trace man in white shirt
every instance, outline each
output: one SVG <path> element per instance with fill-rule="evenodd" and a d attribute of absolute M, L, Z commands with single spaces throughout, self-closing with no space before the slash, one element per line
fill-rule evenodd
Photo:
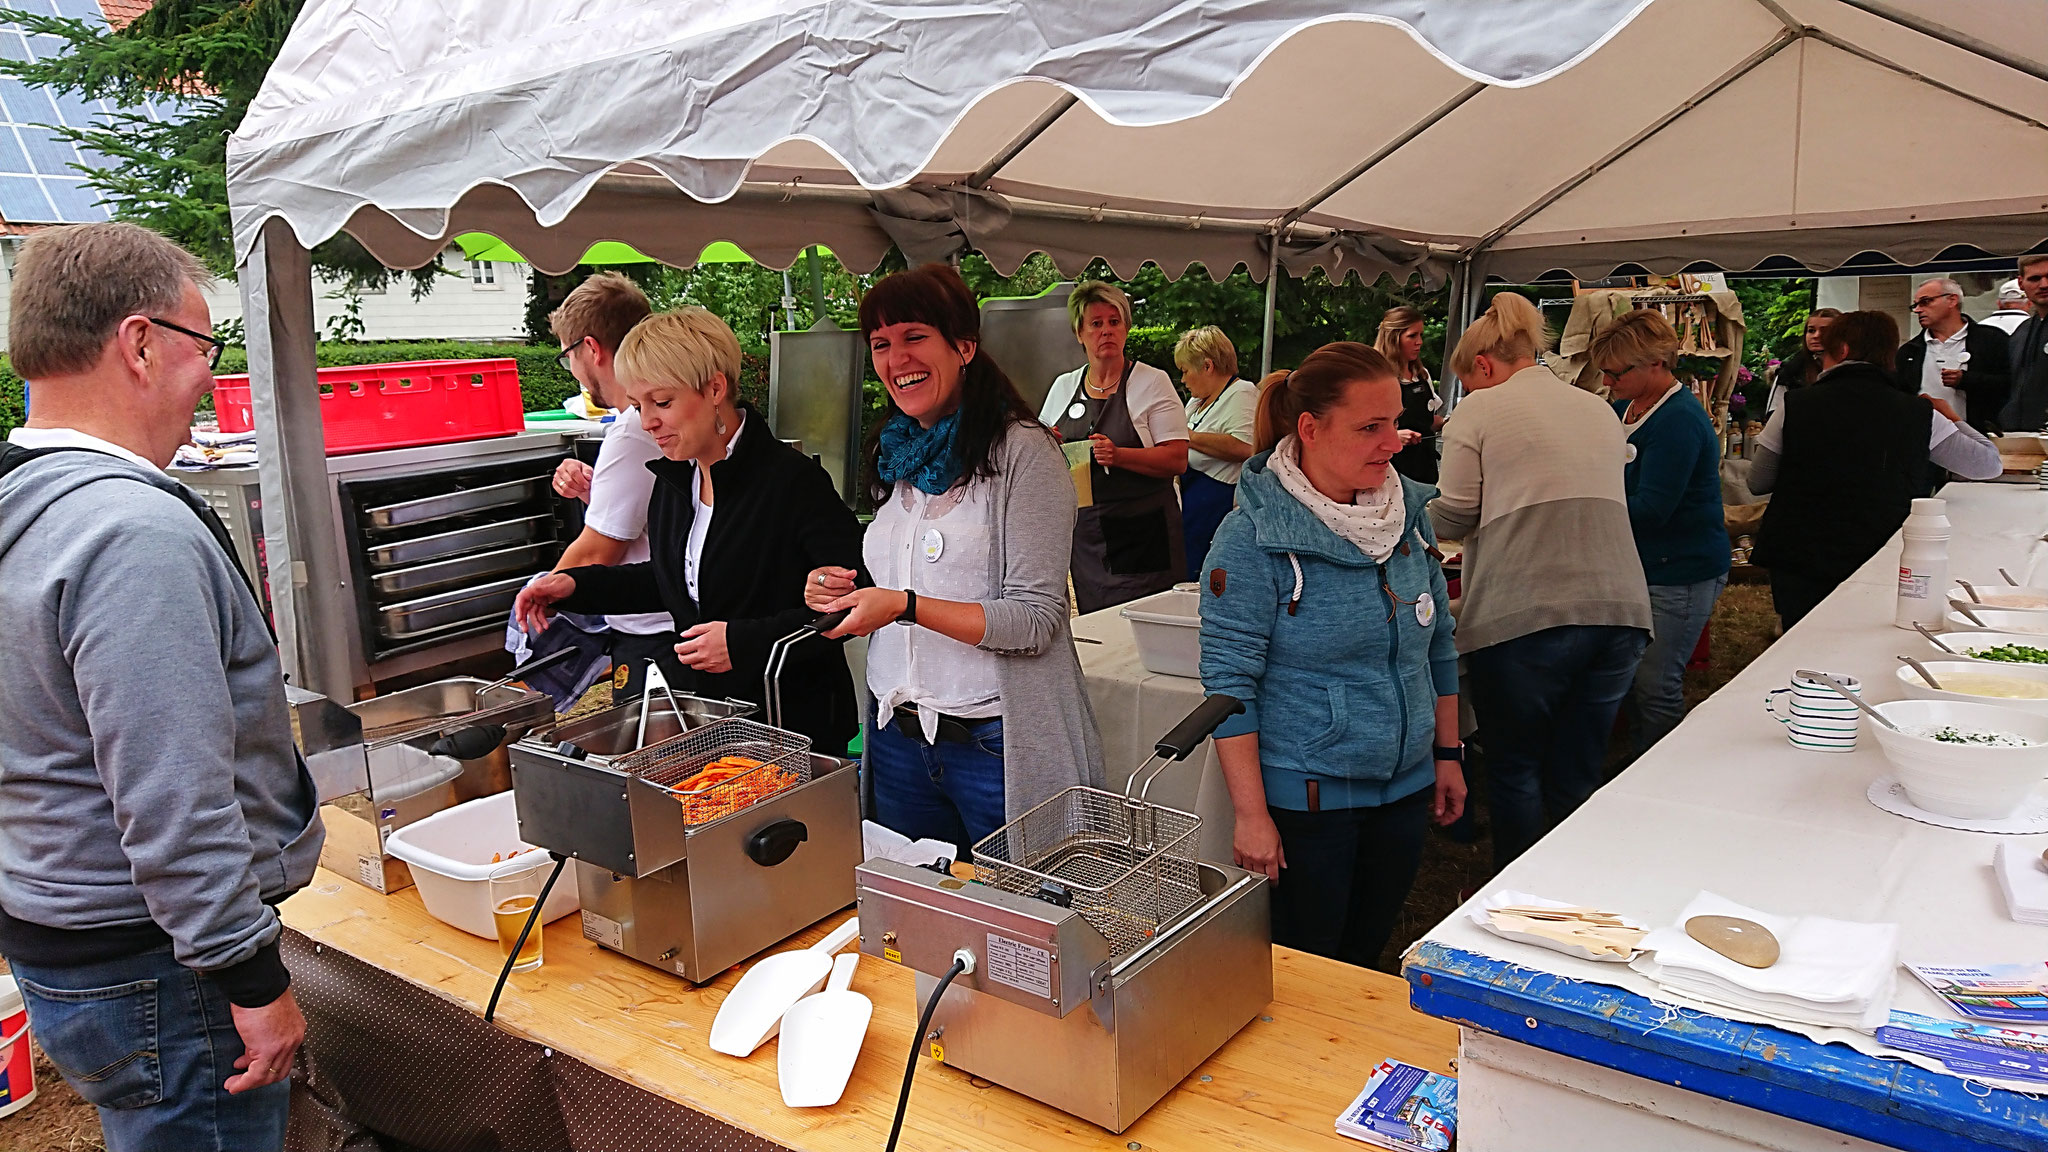
<path fill-rule="evenodd" d="M 1961 420 L 1983 431 L 2006 403 L 2009 382 L 2005 332 L 1974 322 L 1961 311 L 1962 289 L 1953 279 L 1937 278 L 1922 283 L 1913 295 L 1912 308 L 1924 331 L 1898 348 L 1894 375 L 1899 388 L 1945 402 Z"/>
<path fill-rule="evenodd" d="M 650 559 L 645 527 L 654 477 L 646 465 L 661 456 L 658 446 L 641 428 L 638 411 L 629 406 L 624 386 L 615 377 L 614 356 L 626 333 L 652 312 L 645 293 L 619 272 L 597 273 L 573 289 L 548 319 L 563 348 L 559 360 L 591 397 L 619 413 L 608 428 L 594 468 L 574 458 L 557 467 L 554 489 L 565 497 L 588 501 L 583 530 L 561 556 L 556 571 L 582 566 L 632 564 Z M 604 616 L 611 637 L 608 647 L 613 662 L 612 689 L 617 701 L 640 694 L 647 664 L 656 652 L 672 649 L 677 640 L 672 619 L 666 612 Z"/>
<path fill-rule="evenodd" d="M 1998 328 L 2009 336 L 2031 317 L 2032 310 L 2018 278 L 2006 280 L 1999 287 L 1996 299 L 1996 309 L 1981 322 Z"/>

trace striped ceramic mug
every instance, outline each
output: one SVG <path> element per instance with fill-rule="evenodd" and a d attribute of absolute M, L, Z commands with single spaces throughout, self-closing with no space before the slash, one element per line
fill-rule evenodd
<path fill-rule="evenodd" d="M 1795 676 L 1790 685 L 1767 693 L 1765 705 L 1767 713 L 1786 727 L 1788 737 L 1794 746 L 1814 751 L 1845 752 L 1854 750 L 1861 712 L 1825 683 L 1803 676 Z M 1860 696 L 1862 687 L 1856 678 L 1843 674 L 1832 674 L 1834 679 Z M 1789 696 L 1789 715 L 1778 706 L 1780 696 Z"/>

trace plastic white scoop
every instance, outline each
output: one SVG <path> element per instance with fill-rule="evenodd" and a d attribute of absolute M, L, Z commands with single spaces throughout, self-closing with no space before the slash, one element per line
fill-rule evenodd
<path fill-rule="evenodd" d="M 859 935 L 858 917 L 850 918 L 809 948 L 783 952 L 761 959 L 741 977 L 723 1002 L 711 1028 L 709 1043 L 712 1051 L 745 1058 L 768 1039 L 777 1035 L 783 1015 L 799 1000 L 821 989 L 832 969 L 832 956 Z"/>
<path fill-rule="evenodd" d="M 798 1001 L 784 1016 L 778 1048 L 778 1077 L 785 1105 L 792 1107 L 827 1107 L 839 1102 L 860 1052 L 873 1010 L 870 998 L 849 989 L 860 954 L 847 953 L 835 958 L 827 990 Z"/>

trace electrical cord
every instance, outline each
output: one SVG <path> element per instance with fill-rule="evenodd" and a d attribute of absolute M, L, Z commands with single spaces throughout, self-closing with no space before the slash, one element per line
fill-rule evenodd
<path fill-rule="evenodd" d="M 561 874 L 567 861 L 566 855 L 550 851 L 555 866 L 546 881 L 513 946 L 509 951 L 492 991 L 483 1018 L 486 1023 L 493 1022 L 496 1009 L 515 962 L 530 934 L 535 930 L 550 893 Z"/>
<path fill-rule="evenodd" d="M 892 1125 L 884 1152 L 895 1152 L 905 1116 L 919 1056 L 935 1010 L 950 983 L 970 967 L 968 960 L 963 957 L 957 957 L 948 971 L 939 981 L 921 1014 L 916 1030 Z"/>

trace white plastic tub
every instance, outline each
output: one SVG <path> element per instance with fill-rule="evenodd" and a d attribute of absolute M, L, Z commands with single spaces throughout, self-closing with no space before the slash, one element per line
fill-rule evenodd
<path fill-rule="evenodd" d="M 1175 588 L 1130 602 L 1121 609 L 1121 615 L 1130 622 L 1138 646 L 1140 661 L 1146 670 L 1157 674 L 1196 678 L 1200 675 L 1200 640 L 1199 591 Z"/>
<path fill-rule="evenodd" d="M 408 863 L 425 908 L 436 919 L 476 936 L 497 939 L 489 896 L 488 876 L 509 861 L 547 864 L 547 851 L 531 847 L 519 838 L 513 792 L 507 791 L 454 806 L 394 831 L 385 842 L 388 853 Z M 566 868 L 543 906 L 543 923 L 549 923 L 580 908 L 574 875 Z"/>

